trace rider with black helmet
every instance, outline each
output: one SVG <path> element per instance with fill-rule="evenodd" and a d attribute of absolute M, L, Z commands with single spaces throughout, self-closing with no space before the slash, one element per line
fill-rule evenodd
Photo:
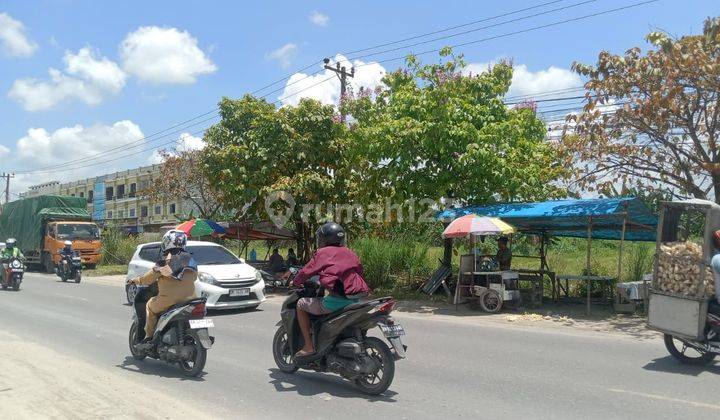
<path fill-rule="evenodd" d="M 317 250 L 310 261 L 297 274 L 294 280 L 294 285 L 299 286 L 312 277 L 317 275 L 321 285 L 329 294 L 322 298 L 302 298 L 298 301 L 297 308 L 298 321 L 305 343 L 298 356 L 306 356 L 315 352 L 310 333 L 310 323 L 309 314 L 322 315 L 337 311 L 369 294 L 370 290 L 363 277 L 363 268 L 357 255 L 345 246 L 345 231 L 338 223 L 330 222 L 322 225 L 316 232 Z"/>

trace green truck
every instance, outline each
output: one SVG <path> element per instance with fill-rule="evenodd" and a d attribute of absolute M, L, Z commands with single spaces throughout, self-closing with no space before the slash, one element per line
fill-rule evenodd
<path fill-rule="evenodd" d="M 5 204 L 0 210 L 0 243 L 11 237 L 16 239 L 18 245 L 27 259 L 27 263 L 38 266 L 50 274 L 59 260 L 59 251 L 67 240 L 71 241 L 75 250 L 79 252 L 84 265 L 92 267 L 99 263 L 101 243 L 98 225 L 92 221 L 87 209 L 87 202 L 85 198 L 67 196 L 46 195 L 27 198 Z"/>

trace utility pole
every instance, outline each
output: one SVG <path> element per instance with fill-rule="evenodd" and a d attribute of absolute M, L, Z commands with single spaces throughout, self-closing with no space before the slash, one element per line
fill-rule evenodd
<path fill-rule="evenodd" d="M 14 176 L 16 175 L 9 173 L 3 173 L 0 177 L 5 178 L 6 182 L 5 193 L 5 203 L 7 204 L 10 200 L 10 179 L 15 177 Z"/>
<path fill-rule="evenodd" d="M 345 96 L 347 88 L 347 77 L 353 78 L 355 71 L 354 67 L 351 68 L 350 72 L 347 72 L 346 67 L 342 66 L 338 61 L 335 67 L 329 65 L 330 59 L 326 58 L 322 61 L 325 63 L 324 68 L 331 71 L 335 72 L 340 80 L 341 84 L 340 94 L 341 92 L 340 101 L 340 105 L 342 105 L 342 101 Z M 344 113 L 341 108 L 341 121 L 345 122 L 345 117 Z"/>

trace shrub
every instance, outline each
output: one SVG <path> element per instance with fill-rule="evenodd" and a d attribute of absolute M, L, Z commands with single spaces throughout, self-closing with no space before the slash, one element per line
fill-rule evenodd
<path fill-rule="evenodd" d="M 353 240 L 350 246 L 358 255 L 364 267 L 366 280 L 372 289 L 391 289 L 397 286 L 399 280 L 408 285 L 420 284 L 433 271 L 428 256 L 428 246 L 422 243 L 367 237 Z"/>
<path fill-rule="evenodd" d="M 130 236 L 126 235 L 116 226 L 107 226 L 102 233 L 102 239 L 101 256 L 100 265 L 125 265 L 129 263 L 138 245 L 145 243 L 159 240 L 158 234 L 144 234 L 136 236 Z"/>

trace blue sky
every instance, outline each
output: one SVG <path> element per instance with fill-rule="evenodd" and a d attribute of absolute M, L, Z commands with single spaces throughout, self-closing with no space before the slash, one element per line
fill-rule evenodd
<path fill-rule="evenodd" d="M 4 0 L 0 5 L 0 39 L 0 171 L 34 169 L 97 153 L 107 148 L 160 130 L 213 109 L 222 96 L 238 97 L 325 57 L 456 25 L 543 3 L 543 1 L 363 1 L 359 2 L 313 1 L 242 2 L 139 1 L 109 2 L 57 0 L 36 1 Z M 541 92 L 552 87 L 571 87 L 579 81 L 565 70 L 576 60 L 592 63 L 601 49 L 619 52 L 636 45 L 646 46 L 642 38 L 648 31 L 661 29 L 676 35 L 700 32 L 704 17 L 720 14 L 720 3 L 715 0 L 661 1 L 657 3 L 537 31 L 467 46 L 461 49 L 469 63 L 488 63 L 503 57 L 511 57 L 524 76 L 513 89 L 515 95 Z M 421 50 L 501 34 L 635 3 L 627 0 L 600 0 L 561 11 L 416 48 Z M 147 163 L 149 156 L 138 156 L 98 167 L 82 168 L 63 167 L 61 172 L 19 176 L 17 188 L 51 179 L 70 180 Z M 370 84 L 378 79 L 383 68 L 369 65 L 363 80 Z M 566 1 L 498 20 L 505 20 L 582 1 Z M 307 91 L 329 102 L 337 97 L 331 85 L 324 91 Z M 164 55 L 163 42 L 168 42 L 169 62 L 154 58 Z M 369 58 L 365 62 L 400 55 L 396 52 Z M 381 64 L 388 71 L 401 64 L 397 61 Z M 53 82 L 48 72 L 52 68 L 61 82 Z M 175 69 L 163 69 L 166 63 L 178 63 Z M 189 134 L 202 128 L 203 124 L 187 129 Z M 73 88 L 79 86 L 88 91 L 79 95 Z M 275 101 L 283 92 L 276 92 L 268 96 Z M 491 21 L 462 29 L 468 29 L 497 22 Z M 15 29 L 8 38 L 8 24 Z M 436 61 L 436 54 L 422 58 Z M 24 83 L 33 89 L 18 89 Z"/>

